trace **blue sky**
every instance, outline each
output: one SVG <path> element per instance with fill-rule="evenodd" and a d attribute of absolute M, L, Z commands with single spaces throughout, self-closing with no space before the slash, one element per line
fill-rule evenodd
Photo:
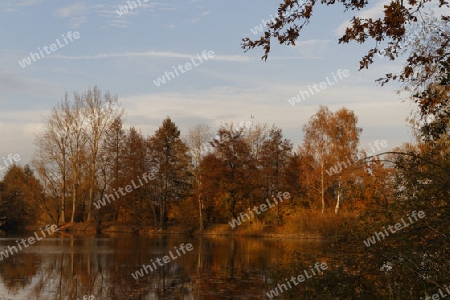
<path fill-rule="evenodd" d="M 242 37 L 257 37 L 250 30 L 277 13 L 278 0 L 238 1 L 192 0 L 157 2 L 149 1 L 120 16 L 116 11 L 120 5 L 127 5 L 127 1 L 88 1 L 3 0 L 0 4 L 0 37 L 3 42 L 0 47 L 0 130 L 1 136 L 0 157 L 10 154 L 20 154 L 22 164 L 29 162 L 33 156 L 35 135 L 43 130 L 42 119 L 67 92 L 82 91 L 97 85 L 103 90 L 118 95 L 120 104 L 126 110 L 126 126 L 136 126 L 146 135 L 153 134 L 166 116 L 170 116 L 184 133 L 197 124 L 204 123 L 216 129 L 223 123 L 246 121 L 253 115 L 258 123 L 276 124 L 297 146 L 302 140 L 302 127 L 321 105 L 328 105 L 333 111 L 344 106 L 356 112 L 363 130 L 361 148 L 365 148 L 376 140 L 387 140 L 390 148 L 411 140 L 406 121 L 412 107 L 408 100 L 404 101 L 396 93 L 398 86 L 391 84 L 382 88 L 373 81 L 386 73 L 400 69 L 402 63 L 379 59 L 370 69 L 358 72 L 359 60 L 368 48 L 368 45 L 338 45 L 337 41 L 352 13 L 343 13 L 342 6 L 328 7 L 319 5 L 314 12 L 315 16 L 306 29 L 295 47 L 274 45 L 267 62 L 261 61 L 262 50 L 254 50 L 244 54 L 240 46 Z M 189 62 L 204 50 L 214 51 L 215 57 L 158 87 L 152 82 L 177 65 Z M 78 31 L 81 37 L 23 68 L 17 63 L 44 46 L 49 46 L 68 32 Z M 350 75 L 293 106 L 288 101 L 309 85 L 318 84 L 340 69 L 349 71 Z M 378 1 L 361 14 L 375 17 L 380 15 L 384 1 Z"/>

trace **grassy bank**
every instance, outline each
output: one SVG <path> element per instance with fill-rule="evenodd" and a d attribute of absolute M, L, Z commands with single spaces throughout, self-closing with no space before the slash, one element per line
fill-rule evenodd
<path fill-rule="evenodd" d="M 210 224 L 204 231 L 196 230 L 187 231 L 185 227 L 179 226 L 170 226 L 165 230 L 156 230 L 150 226 L 141 226 L 138 224 L 104 223 L 97 231 L 97 227 L 94 222 L 74 223 L 68 223 L 60 226 L 58 231 L 73 232 L 85 232 L 94 234 L 98 232 L 107 233 L 130 233 L 147 236 L 166 234 L 178 234 L 183 235 L 187 234 L 198 235 L 244 236 L 255 237 L 270 237 L 291 238 L 314 239 L 320 239 L 338 237 L 340 228 L 347 219 L 355 217 L 348 213 L 341 213 L 337 215 L 332 212 L 325 213 L 309 210 L 299 210 L 292 214 L 284 217 L 283 223 L 278 225 L 265 223 L 257 220 L 252 220 L 238 225 L 234 228 L 229 224 Z"/>

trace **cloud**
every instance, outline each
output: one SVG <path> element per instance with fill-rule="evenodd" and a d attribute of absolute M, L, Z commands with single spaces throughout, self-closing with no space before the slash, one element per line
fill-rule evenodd
<path fill-rule="evenodd" d="M 350 80 L 340 82 L 308 98 L 295 106 L 291 106 L 287 100 L 306 87 L 308 82 L 299 83 L 273 82 L 269 84 L 256 84 L 250 83 L 242 87 L 222 85 L 216 87 L 193 89 L 178 92 L 172 90 L 167 92 L 120 95 L 119 102 L 126 112 L 127 117 L 124 127 L 135 126 L 142 130 L 144 135 L 151 134 L 159 127 L 165 116 L 170 116 L 184 134 L 191 128 L 200 123 L 211 125 L 215 131 L 221 124 L 233 122 L 248 121 L 251 115 L 256 117 L 255 123 L 276 124 L 293 143 L 299 145 L 302 140 L 301 128 L 317 110 L 319 105 L 328 105 L 333 111 L 345 105 L 349 109 L 354 110 L 359 119 L 358 126 L 363 127 L 365 135 L 361 142 L 363 146 L 376 139 L 386 139 L 391 148 L 404 141 L 400 137 L 406 137 L 407 130 L 403 121 L 409 114 L 409 103 L 399 101 L 396 95 L 387 89 L 371 86 L 365 86 L 359 82 L 355 85 L 355 80 L 362 80 L 360 74 L 355 73 Z M 0 110 L 0 129 L 3 145 L 0 155 L 11 153 L 19 153 L 22 158 L 21 163 L 28 163 L 34 151 L 33 142 L 35 135 L 43 130 L 42 117 L 49 114 L 48 109 L 23 106 L 22 110 Z M 45 87 L 50 90 L 64 91 L 62 87 L 51 88 Z M 397 140 L 389 139 L 390 135 Z M 15 89 L 20 88 L 17 83 Z"/>
<path fill-rule="evenodd" d="M 120 16 L 116 11 L 122 6 L 128 6 L 128 2 L 124 2 L 123 5 L 99 4 L 86 5 L 83 3 L 79 2 L 66 6 L 62 7 L 56 10 L 54 14 L 57 17 L 63 19 L 68 19 L 72 28 L 77 28 L 88 21 L 93 14 L 95 17 L 99 16 L 105 18 L 108 25 L 104 27 L 127 28 L 131 22 L 130 18 L 134 17 L 143 13 L 149 12 L 153 13 L 157 11 L 165 11 L 176 10 L 171 4 L 164 4 L 155 2 L 149 3 L 142 3 L 137 7 L 128 10 L 128 12 Z M 36 0 L 28 0 L 31 1 L 38 1 Z"/>
<path fill-rule="evenodd" d="M 9 93 L 14 94 L 22 93 L 42 97 L 47 97 L 50 95 L 54 95 L 51 91 L 55 91 L 55 84 L 51 82 L 36 78 L 26 77 L 15 71 L 9 71 L 5 69 L 0 70 L 0 89 L 3 94 Z M 5 101 L 9 101 L 6 98 Z M 60 88 L 60 86 L 57 87 Z"/>
<path fill-rule="evenodd" d="M 186 21 L 186 24 L 195 24 L 201 22 L 203 16 L 204 17 L 205 17 L 211 14 L 211 11 L 205 11 L 201 13 L 200 16 L 199 16 L 195 18 L 190 19 Z"/>
<path fill-rule="evenodd" d="M 33 144 L 36 134 L 43 132 L 44 127 L 40 117 L 44 114 L 49 112 L 34 108 L 32 111 L 32 109 L 17 111 L 8 111 L 6 112 L 0 111 L 0 132 L 2 132 L 2 147 L 0 150 L 0 157 L 10 154 L 19 154 L 21 158 L 19 164 L 23 166 L 24 165 L 31 162 L 35 148 Z M 6 170 L 0 170 L 0 180 L 3 176 Z"/>
<path fill-rule="evenodd" d="M 80 3 L 75 3 L 71 5 L 64 7 L 61 8 L 56 11 L 56 16 L 60 18 L 66 18 L 75 16 L 85 12 L 86 11 L 86 7 L 84 4 Z"/>
<path fill-rule="evenodd" d="M 333 87 L 314 95 L 296 106 L 291 106 L 286 100 L 290 92 L 297 93 L 299 87 L 295 84 L 274 84 L 263 86 L 244 87 L 226 86 L 180 92 L 171 91 L 166 93 L 131 95 L 119 98 L 127 113 L 127 126 L 135 126 L 143 130 L 143 134 L 153 134 L 162 120 L 162 116 L 170 116 L 177 124 L 183 133 L 201 122 L 211 126 L 214 130 L 224 123 L 237 122 L 250 120 L 251 115 L 256 117 L 256 123 L 263 123 L 274 124 L 283 130 L 287 137 L 297 145 L 301 143 L 301 128 L 317 110 L 320 105 L 328 105 L 331 110 L 337 110 L 344 106 L 355 111 L 359 119 L 358 126 L 363 127 L 368 133 L 366 138 L 371 137 L 386 139 L 394 131 L 399 132 L 394 136 L 399 137 L 406 136 L 407 129 L 404 125 L 404 120 L 410 112 L 409 103 L 400 102 L 395 94 L 385 89 L 381 90 L 382 105 L 380 105 L 380 88 L 374 87 L 355 87 L 349 82 L 341 86 Z M 389 145 L 399 144 L 405 140 L 389 140 Z M 285 99 L 281 104 L 279 99 L 284 93 Z M 387 129 L 380 132 L 381 127 Z"/>
<path fill-rule="evenodd" d="M 43 1 L 41 0 L 19 0 L 14 2 L 17 4 L 15 5 L 20 6 L 33 6 Z"/>
<path fill-rule="evenodd" d="M 110 20 L 108 25 L 111 27 L 120 28 L 127 28 L 128 26 L 131 22 L 127 19 L 113 19 L 115 20 Z"/>
<path fill-rule="evenodd" d="M 0 6 L 3 7 L 5 12 L 18 12 L 20 8 L 25 7 L 29 7 L 34 6 L 42 2 L 44 0 L 3 0 Z"/>
<path fill-rule="evenodd" d="M 134 1 L 127 1 L 122 3 L 118 5 L 111 5 L 105 6 L 106 8 L 98 12 L 100 15 L 109 19 L 108 24 L 109 27 L 122 28 L 127 28 L 131 23 L 130 19 L 137 16 L 141 14 L 150 13 L 155 13 L 159 11 L 175 11 L 176 9 L 172 4 L 160 3 L 157 2 L 147 3 L 138 2 L 135 0 L 137 7 L 135 7 L 132 4 L 133 9 L 130 9 L 130 5 L 128 2 L 132 3 Z M 127 7 L 126 13 L 119 14 L 121 7 Z"/>
<path fill-rule="evenodd" d="M 298 51 L 300 54 L 302 58 L 319 58 L 323 57 L 325 53 L 330 47 L 332 40 L 322 40 L 312 39 L 305 41 L 301 41 L 297 43 L 294 49 Z"/>
<path fill-rule="evenodd" d="M 59 18 L 68 18 L 70 21 L 70 26 L 73 28 L 77 28 L 87 21 L 86 13 L 87 14 L 88 13 L 87 9 L 89 9 L 82 3 L 74 3 L 74 4 L 64 7 L 58 9 L 55 13 L 55 15 Z"/>
<path fill-rule="evenodd" d="M 195 24 L 200 22 L 201 20 L 202 19 L 198 17 L 196 18 L 191 19 L 185 22 L 188 24 Z"/>
<path fill-rule="evenodd" d="M 172 52 L 164 52 L 149 51 L 145 52 L 136 52 L 114 53 L 100 53 L 96 55 L 72 56 L 61 55 L 57 54 L 52 56 L 53 58 L 57 58 L 73 60 L 89 60 L 115 58 L 136 58 L 149 57 L 172 58 L 184 58 L 188 59 L 195 58 L 197 54 L 188 54 Z M 247 61 L 251 60 L 251 58 L 246 56 L 236 55 L 215 55 L 211 60 L 240 62 Z"/>

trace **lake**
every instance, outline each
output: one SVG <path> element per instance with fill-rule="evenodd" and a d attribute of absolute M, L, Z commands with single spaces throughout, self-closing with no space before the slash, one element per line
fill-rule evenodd
<path fill-rule="evenodd" d="M 0 261 L 0 299 L 43 299 L 47 300 L 78 299 L 208 299 L 267 299 L 266 293 L 276 284 L 271 277 L 271 271 L 277 264 L 289 262 L 287 253 L 296 250 L 311 254 L 320 249 L 320 243 L 313 240 L 285 240 L 265 238 L 243 238 L 212 236 L 204 236 L 188 237 L 177 235 L 150 237 L 120 234 L 93 236 L 58 232 L 14 252 Z M 4 251 L 13 246 L 17 246 L 21 239 L 26 239 L 33 236 L 33 232 L 23 232 L 19 234 L 3 236 L 0 240 L 0 250 Z M 144 265 L 148 265 L 146 272 L 141 269 L 140 275 L 135 272 L 140 270 Z M 191 243 L 190 251 L 185 247 Z"/>

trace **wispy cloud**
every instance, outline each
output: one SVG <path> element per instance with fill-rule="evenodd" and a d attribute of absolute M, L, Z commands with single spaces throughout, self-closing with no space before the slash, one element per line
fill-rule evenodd
<path fill-rule="evenodd" d="M 190 19 L 186 21 L 186 24 L 195 24 L 201 22 L 202 18 L 207 16 L 211 14 L 211 11 L 205 11 L 203 12 L 197 17 Z"/>
<path fill-rule="evenodd" d="M 163 11 L 176 11 L 176 8 L 171 4 L 154 2 L 148 3 L 140 3 L 138 7 L 131 9 L 128 2 L 133 2 L 131 1 L 125 1 L 117 5 L 108 5 L 106 9 L 101 10 L 100 15 L 109 19 L 108 24 L 109 27 L 122 28 L 127 28 L 131 23 L 132 18 L 142 14 L 155 13 Z M 124 6 L 128 7 L 127 8 L 127 12 L 120 15 L 116 12 L 121 10 L 119 8 Z"/>
<path fill-rule="evenodd" d="M 188 24 L 195 24 L 200 22 L 201 20 L 201 18 L 199 17 L 191 19 L 190 19 L 185 22 Z"/>
<path fill-rule="evenodd" d="M 310 39 L 312 40 L 301 41 L 297 43 L 294 49 L 299 52 L 300 56 L 303 58 L 320 58 L 324 56 L 326 51 L 329 49 L 331 44 L 332 40 L 326 40 Z"/>
<path fill-rule="evenodd" d="M 138 7 L 131 10 L 121 16 L 117 14 L 116 10 L 118 10 L 121 5 L 128 5 L 127 1 L 119 5 L 105 4 L 96 4 L 86 5 L 80 1 L 72 4 L 58 8 L 54 13 L 57 18 L 68 19 L 72 28 L 77 28 L 86 23 L 92 18 L 93 19 L 98 16 L 106 19 L 106 25 L 103 27 L 126 28 L 131 24 L 131 19 L 141 14 L 150 13 L 155 13 L 159 11 L 169 11 L 176 10 L 171 4 L 159 3 L 155 2 L 149 3 L 143 3 Z M 29 1 L 42 1 L 40 0 L 26 0 Z"/>
<path fill-rule="evenodd" d="M 87 7 L 82 3 L 75 3 L 68 6 L 62 7 L 58 9 L 55 13 L 55 15 L 59 18 L 66 18 L 70 20 L 70 26 L 73 28 L 77 28 L 87 21 L 88 7 Z"/>
<path fill-rule="evenodd" d="M 149 51 L 145 52 L 136 52 L 114 53 L 101 53 L 94 55 L 74 56 L 58 55 L 54 55 L 51 57 L 57 58 L 75 60 L 94 60 L 98 59 L 119 58 L 137 58 L 148 57 L 171 58 L 184 58 L 188 59 L 196 57 L 196 54 L 188 54 L 172 52 L 164 52 Z M 228 61 L 233 62 L 231 61 L 238 62 L 249 61 L 253 58 L 239 55 L 216 55 L 210 60 Z"/>
<path fill-rule="evenodd" d="M 56 11 L 56 16 L 58 16 L 60 18 L 66 18 L 75 16 L 85 12 L 86 8 L 86 6 L 82 3 L 74 3 L 74 4 L 64 7 L 61 8 Z"/>
<path fill-rule="evenodd" d="M 10 70 L 3 68 L 0 72 L 0 89 L 3 94 L 9 93 L 13 95 L 23 94 L 36 96 L 41 97 L 50 97 L 48 95 L 57 96 L 50 91 L 55 88 L 54 83 L 41 79 L 34 78 L 26 76 L 20 73 L 15 70 Z M 0 99 L 0 103 L 8 101 L 11 99 Z M 63 88 L 63 87 L 58 85 L 58 88 Z"/>
<path fill-rule="evenodd" d="M 33 6 L 43 1 L 41 0 L 17 0 L 13 2 L 18 6 Z"/>
<path fill-rule="evenodd" d="M 20 8 L 34 6 L 44 1 L 42 0 L 3 0 L 1 4 L 0 2 L 0 7 L 2 7 L 5 12 L 19 12 Z"/>

